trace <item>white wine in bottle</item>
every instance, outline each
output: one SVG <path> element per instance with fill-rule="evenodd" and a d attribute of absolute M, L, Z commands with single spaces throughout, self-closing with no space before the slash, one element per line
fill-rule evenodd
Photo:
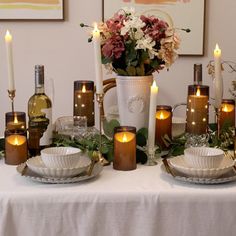
<path fill-rule="evenodd" d="M 29 119 L 28 128 L 29 134 L 28 145 L 30 156 L 40 155 L 40 150 L 51 145 L 52 141 L 52 105 L 51 101 L 44 91 L 44 65 L 35 65 L 35 95 L 31 96 L 28 102 L 28 115 Z"/>

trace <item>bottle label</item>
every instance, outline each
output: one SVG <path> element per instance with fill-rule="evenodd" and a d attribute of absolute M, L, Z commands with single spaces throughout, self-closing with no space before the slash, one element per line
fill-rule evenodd
<path fill-rule="evenodd" d="M 44 109 L 40 110 L 44 113 L 45 113 L 45 116 L 47 120 L 47 127 L 45 127 L 45 132 L 44 130 L 43 135 L 40 139 L 40 146 L 47 146 L 51 144 L 52 142 L 52 133 L 53 129 L 52 124 L 52 108 L 46 108 L 48 109 Z"/>

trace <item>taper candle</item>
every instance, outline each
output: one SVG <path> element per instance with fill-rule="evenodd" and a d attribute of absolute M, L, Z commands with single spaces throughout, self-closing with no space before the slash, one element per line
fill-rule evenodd
<path fill-rule="evenodd" d="M 216 46 L 214 50 L 214 61 L 215 77 L 214 81 L 215 93 L 215 107 L 220 109 L 223 96 L 223 83 L 221 67 L 221 50 L 218 45 L 217 43 Z"/>
<path fill-rule="evenodd" d="M 152 86 L 151 87 L 150 101 L 149 112 L 149 118 L 148 135 L 148 151 L 152 151 L 154 149 L 155 139 L 155 130 L 156 120 L 155 116 L 156 112 L 156 103 L 158 91 L 158 88 L 154 79 Z"/>
<path fill-rule="evenodd" d="M 94 54 L 95 66 L 96 84 L 96 93 L 98 94 L 102 94 L 103 92 L 103 81 L 102 70 L 101 53 L 100 33 L 100 32 L 97 26 L 97 23 L 94 24 L 93 36 Z"/>
<path fill-rule="evenodd" d="M 11 91 L 15 90 L 14 73 L 13 61 L 12 44 L 12 36 L 8 30 L 7 31 L 5 35 L 6 50 L 7 56 L 8 73 L 8 79 L 9 83 L 8 90 Z"/>

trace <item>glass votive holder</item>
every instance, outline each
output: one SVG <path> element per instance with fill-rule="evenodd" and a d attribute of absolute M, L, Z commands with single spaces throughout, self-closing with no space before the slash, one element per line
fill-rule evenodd
<path fill-rule="evenodd" d="M 5 140 L 5 163 L 11 165 L 17 165 L 26 161 L 28 157 L 27 137 L 26 126 L 26 116 L 24 112 L 9 112 L 7 113 L 6 114 L 6 119 Z"/>
<path fill-rule="evenodd" d="M 114 128 L 114 153 L 113 168 L 117 170 L 121 170 L 125 171 L 132 170 L 136 169 L 136 129 L 135 127 L 127 126 L 119 126 Z"/>
<path fill-rule="evenodd" d="M 186 132 L 190 134 L 197 135 L 199 135 L 206 134 L 208 130 L 209 108 L 209 86 L 199 85 L 189 85 L 188 87 L 187 108 L 187 114 Z"/>
<path fill-rule="evenodd" d="M 85 116 L 75 116 L 73 117 L 74 123 L 73 130 L 74 136 L 83 136 L 84 134 L 87 130 L 87 117 Z"/>
<path fill-rule="evenodd" d="M 223 99 L 222 102 L 220 110 L 219 118 L 219 122 L 220 130 L 221 130 L 225 127 L 234 127 L 235 125 L 235 100 L 231 99 Z"/>
<path fill-rule="evenodd" d="M 89 127 L 94 126 L 95 122 L 94 115 L 94 82 L 92 81 L 86 80 L 82 80 L 80 81 L 74 81 L 74 101 L 73 112 L 73 116 L 86 116 L 87 118 L 87 124 Z"/>
<path fill-rule="evenodd" d="M 167 149 L 168 148 L 163 140 L 165 135 L 167 135 L 171 140 L 172 134 L 172 108 L 171 106 L 163 105 L 158 105 L 156 108 L 156 126 L 155 139 L 155 143 L 163 150 Z"/>

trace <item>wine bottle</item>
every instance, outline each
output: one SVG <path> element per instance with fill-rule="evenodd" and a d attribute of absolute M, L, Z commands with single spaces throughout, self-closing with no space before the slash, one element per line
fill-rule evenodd
<path fill-rule="evenodd" d="M 194 85 L 202 85 L 202 64 L 194 64 Z"/>
<path fill-rule="evenodd" d="M 50 146 L 52 142 L 52 105 L 51 101 L 44 91 L 44 65 L 35 65 L 35 92 L 33 96 L 31 96 L 28 102 L 28 115 L 29 119 L 28 126 L 29 135 L 28 144 L 29 152 L 31 156 L 39 155 L 41 150 L 46 147 Z"/>

